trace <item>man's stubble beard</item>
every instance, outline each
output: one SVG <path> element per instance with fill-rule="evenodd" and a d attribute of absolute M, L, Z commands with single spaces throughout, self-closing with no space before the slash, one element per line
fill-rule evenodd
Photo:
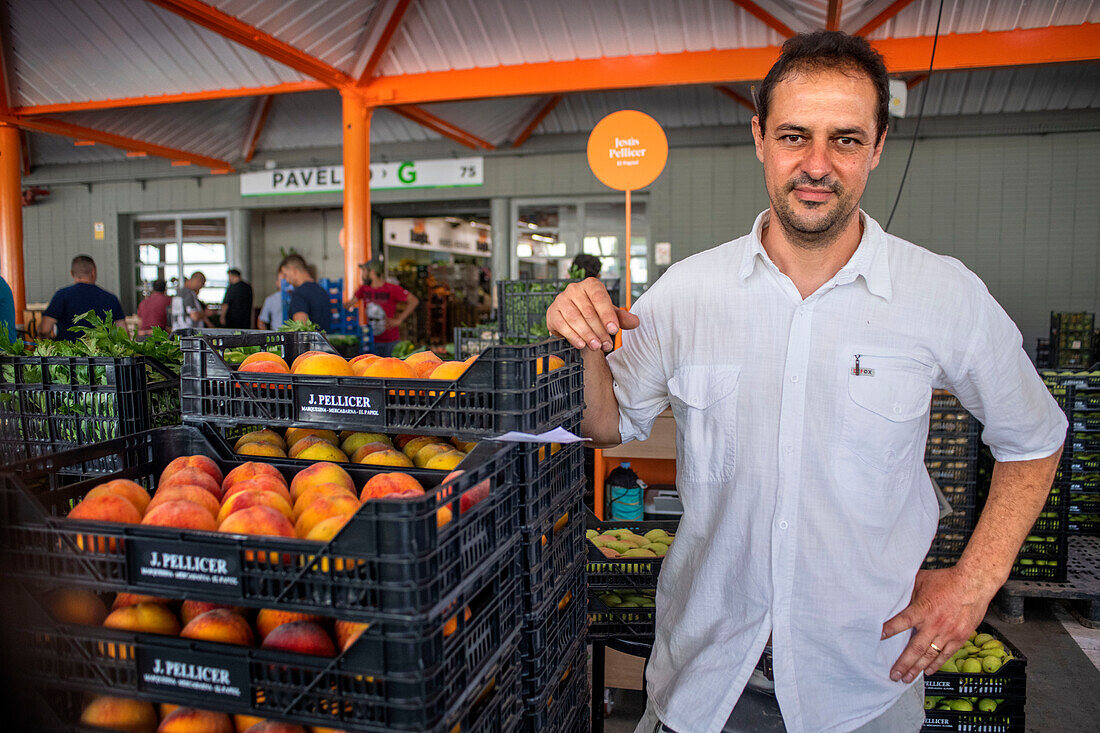
<path fill-rule="evenodd" d="M 858 199 L 854 200 L 847 196 L 845 189 L 836 183 L 822 184 L 803 176 L 787 182 L 782 186 L 781 190 L 772 192 L 771 205 L 780 226 L 791 244 L 805 250 L 816 251 L 828 248 L 840 235 L 851 216 L 858 206 Z M 796 187 L 802 185 L 814 185 L 830 188 L 837 197 L 835 208 L 820 221 L 812 224 L 803 220 L 790 206 L 788 197 Z M 813 209 L 815 204 L 805 204 Z"/>

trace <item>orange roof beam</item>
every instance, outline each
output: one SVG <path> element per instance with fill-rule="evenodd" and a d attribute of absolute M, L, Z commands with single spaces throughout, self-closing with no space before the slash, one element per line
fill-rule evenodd
<path fill-rule="evenodd" d="M 488 150 L 492 150 L 496 147 L 487 141 L 452 124 L 428 112 L 422 108 L 414 105 L 392 106 L 392 111 L 464 146 L 474 149 L 482 148 Z"/>
<path fill-rule="evenodd" d="M 513 137 L 512 147 L 517 148 L 521 146 L 533 133 L 543 121 L 563 99 L 563 94 L 557 94 L 550 97 L 543 102 L 537 104 L 537 108 L 533 116 L 527 124 Z"/>
<path fill-rule="evenodd" d="M 929 78 L 929 73 L 921 73 L 909 79 L 906 83 L 906 88 L 911 89 L 924 82 Z"/>
<path fill-rule="evenodd" d="M 372 12 L 368 26 L 363 33 L 364 42 L 356 62 L 352 69 L 352 75 L 360 86 L 366 84 L 375 74 L 383 55 L 388 48 L 412 0 L 381 0 Z"/>
<path fill-rule="evenodd" d="M 879 6 L 886 5 L 881 10 L 871 7 L 855 19 L 852 24 L 857 29 L 853 35 L 866 36 L 894 17 L 915 0 L 886 0 Z"/>
<path fill-rule="evenodd" d="M 757 111 L 753 102 L 735 90 L 728 86 L 724 85 L 717 85 L 713 88 L 749 110 L 755 115 Z"/>
<path fill-rule="evenodd" d="M 273 99 L 270 95 L 258 99 L 252 115 L 242 150 L 242 157 L 245 162 L 250 162 L 254 156 L 257 145 L 267 119 Z"/>
<path fill-rule="evenodd" d="M 198 0 L 146 0 L 151 3 L 298 71 L 333 87 L 341 87 L 353 81 L 347 74 L 307 53 L 212 6 Z"/>
<path fill-rule="evenodd" d="M 65 121 L 42 117 L 32 118 L 25 118 L 7 114 L 0 114 L 0 123 L 4 123 L 24 129 L 67 137 L 82 141 L 92 141 L 121 149 L 131 153 L 142 153 L 176 161 L 185 160 L 192 164 L 219 171 L 232 170 L 232 166 L 225 161 L 201 155 L 74 124 Z"/>
<path fill-rule="evenodd" d="M 786 38 L 796 35 L 796 31 L 789 25 L 778 19 L 774 9 L 771 13 L 752 0 L 732 0 L 733 3 L 777 32 Z"/>
<path fill-rule="evenodd" d="M 368 104 L 389 106 L 506 96 L 539 95 L 598 90 L 757 81 L 763 78 L 780 53 L 777 46 L 618 57 L 524 64 L 374 78 L 362 91 Z M 944 35 L 939 38 L 936 57 L 937 71 L 1100 60 L 1100 23 L 995 32 Z M 872 45 L 883 54 L 891 73 L 902 74 L 926 71 L 933 38 L 923 37 L 873 40 Z"/>
<path fill-rule="evenodd" d="M 842 13 L 842 0 L 828 0 L 826 16 L 826 30 L 833 31 L 839 30 L 840 26 L 840 21 Z"/>

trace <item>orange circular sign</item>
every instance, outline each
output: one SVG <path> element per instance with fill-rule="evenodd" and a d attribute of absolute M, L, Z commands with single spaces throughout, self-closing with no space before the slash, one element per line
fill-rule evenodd
<path fill-rule="evenodd" d="M 597 124 L 589 136 L 587 154 L 591 170 L 602 183 L 614 189 L 624 191 L 641 189 L 653 182 L 661 173 L 666 163 L 668 151 L 667 139 L 661 126 L 649 115 L 633 110 L 622 110 L 608 115 Z"/>

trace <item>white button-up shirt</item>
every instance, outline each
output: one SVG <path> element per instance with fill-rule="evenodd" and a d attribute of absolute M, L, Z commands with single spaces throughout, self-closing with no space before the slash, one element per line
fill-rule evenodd
<path fill-rule="evenodd" d="M 1062 445 L 1068 424 L 1023 351 L 1020 332 L 977 277 L 960 263 L 887 234 L 862 211 L 863 237 L 853 257 L 835 276 L 806 299 L 767 256 L 759 238 L 767 211 L 758 217 L 750 234 L 674 264 L 632 308 L 642 323 L 623 335 L 623 348 L 609 356 L 624 442 L 647 437 L 654 420 L 670 403 L 677 423 L 677 484 L 685 511 L 658 582 L 656 639 L 647 673 L 650 701 L 665 724 L 682 733 L 720 732 L 771 634 L 776 693 L 788 731 L 849 731 L 877 717 L 899 698 L 906 687 L 888 677 L 910 634 L 880 640 L 882 624 L 908 605 L 917 572 L 937 529 L 938 504 L 923 461 L 932 388 L 949 389 L 985 425 L 982 436 L 999 462 L 1049 457 Z"/>

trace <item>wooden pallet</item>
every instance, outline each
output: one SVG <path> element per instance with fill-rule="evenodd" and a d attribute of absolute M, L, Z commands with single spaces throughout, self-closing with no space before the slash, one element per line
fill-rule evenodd
<path fill-rule="evenodd" d="M 1100 628 L 1100 537 L 1070 535 L 1068 539 L 1068 556 L 1067 579 L 1065 583 L 1013 580 L 1008 581 L 998 593 L 995 602 L 999 616 L 1007 623 L 1024 623 L 1024 598 L 1046 598 L 1067 601 L 1071 612 L 1081 624 L 1089 628 Z"/>

